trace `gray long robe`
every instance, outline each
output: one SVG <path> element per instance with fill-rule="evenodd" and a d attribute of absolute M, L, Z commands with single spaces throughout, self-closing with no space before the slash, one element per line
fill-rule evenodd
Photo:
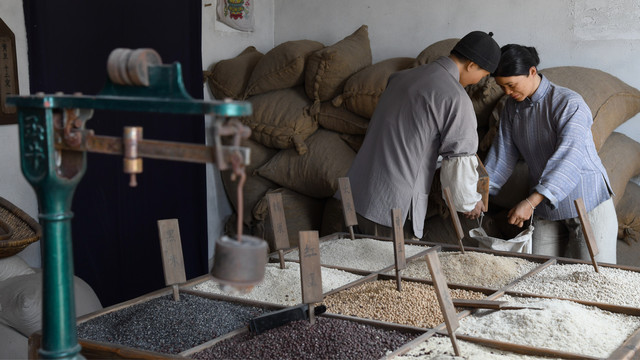
<path fill-rule="evenodd" d="M 363 143 L 347 175 L 350 180 L 356 212 L 367 219 L 386 226 L 391 226 L 390 209 L 401 207 L 403 218 L 407 219 L 410 209 L 414 235 L 422 238 L 429 194 L 439 155 L 445 157 L 471 155 L 475 154 L 478 146 L 477 123 L 471 100 L 459 82 L 459 71 L 452 59 L 443 57 L 431 63 L 392 74 L 385 91 L 381 97 L 371 120 Z"/>

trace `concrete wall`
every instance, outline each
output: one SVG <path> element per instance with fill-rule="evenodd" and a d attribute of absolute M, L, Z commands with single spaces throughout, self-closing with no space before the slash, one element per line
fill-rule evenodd
<path fill-rule="evenodd" d="M 19 134 L 17 125 L 1 125 L 0 130 L 0 163 L 2 167 L 0 171 L 0 197 L 4 198 L 20 208 L 36 220 L 38 219 L 38 209 L 37 200 L 34 190 L 22 175 L 19 152 Z M 21 0 L 2 0 L 0 4 L 0 17 L 15 35 L 16 43 L 19 85 L 20 94 L 30 94 L 29 82 L 26 31 Z M 41 267 L 40 254 L 40 242 L 38 241 L 19 253 L 32 267 Z"/>

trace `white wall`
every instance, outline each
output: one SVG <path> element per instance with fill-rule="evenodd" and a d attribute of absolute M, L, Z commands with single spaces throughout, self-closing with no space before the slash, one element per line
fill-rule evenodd
<path fill-rule="evenodd" d="M 2 167 L 0 174 L 0 196 L 9 201 L 38 221 L 38 213 L 37 198 L 33 189 L 23 176 L 20 164 L 18 125 L 0 125 L 0 163 Z M 0 17 L 14 33 L 16 41 L 17 58 L 19 86 L 20 94 L 29 94 L 29 86 L 28 63 L 26 32 L 23 9 L 21 0 L 2 0 L 0 4 Z M 40 250 L 40 242 L 37 241 L 18 254 L 33 267 L 41 267 Z"/>
<path fill-rule="evenodd" d="M 437 41 L 449 38 L 458 38 L 473 30 L 492 31 L 498 44 L 517 43 L 536 47 L 541 57 L 540 68 L 571 65 L 596 68 L 612 74 L 640 90 L 640 4 L 637 0 L 542 0 L 534 1 L 512 0 L 473 1 L 465 0 L 348 0 L 275 0 L 274 41 L 276 45 L 289 40 L 310 39 L 330 45 L 350 34 L 363 24 L 368 25 L 374 63 L 388 58 L 402 56 L 415 57 L 427 46 Z M 636 116 L 617 129 L 640 142 L 640 116 Z"/>

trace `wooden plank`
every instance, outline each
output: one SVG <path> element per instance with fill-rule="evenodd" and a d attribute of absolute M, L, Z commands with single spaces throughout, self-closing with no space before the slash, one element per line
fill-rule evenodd
<path fill-rule="evenodd" d="M 477 192 L 481 194 L 483 203 L 486 211 L 488 211 L 489 207 L 489 185 L 490 179 L 487 171 L 479 157 L 476 155 L 478 161 L 478 165 L 477 169 L 479 177 L 477 185 Z"/>
<path fill-rule="evenodd" d="M 288 231 L 285 218 L 282 197 L 281 193 L 271 193 L 267 194 L 267 198 L 269 206 L 269 211 L 270 219 L 273 230 L 274 236 L 275 250 L 282 250 L 290 247 L 290 241 L 288 237 Z"/>
<path fill-rule="evenodd" d="M 457 343 L 455 332 L 459 325 L 458 319 L 455 307 L 454 307 L 446 281 L 442 272 L 440 261 L 437 252 L 428 252 L 425 256 L 432 279 L 438 301 L 443 315 L 448 333 L 456 356 L 461 356 Z"/>
<path fill-rule="evenodd" d="M 303 303 L 308 304 L 323 302 L 319 244 L 317 231 L 300 231 L 299 247 L 300 261 L 301 280 Z"/>
<path fill-rule="evenodd" d="M 523 345 L 504 342 L 496 340 L 475 337 L 464 335 L 458 335 L 459 339 L 497 349 L 521 354 L 536 356 L 543 356 L 566 359 L 599 359 L 594 357 L 567 352 Z"/>
<path fill-rule="evenodd" d="M 579 198 L 574 201 L 580 220 L 582 230 L 584 234 L 589 253 L 595 272 L 599 272 L 597 261 L 595 260 L 595 256 L 600 252 L 595 241 L 595 237 L 592 229 L 584 203 L 582 198 Z"/>
<path fill-rule="evenodd" d="M 445 200 L 450 211 L 451 218 L 458 240 L 460 249 L 463 254 L 464 252 L 464 247 L 462 241 L 464 235 L 457 211 L 454 206 L 452 201 L 451 194 L 449 187 L 446 187 L 442 190 L 445 196 Z"/>
<path fill-rule="evenodd" d="M 613 360 L 628 360 L 637 359 L 640 349 L 640 327 L 617 349 L 609 355 L 608 359 Z"/>
<path fill-rule="evenodd" d="M 354 238 L 354 234 L 353 227 L 358 225 L 356 212 L 352 194 L 351 189 L 350 182 L 348 177 L 342 177 L 338 179 L 339 185 L 339 190 L 341 198 L 345 223 L 349 230 L 352 241 Z"/>
<path fill-rule="evenodd" d="M 186 281 L 186 277 L 181 242 L 178 221 L 177 219 L 167 219 L 163 220 L 158 220 L 157 222 L 159 234 L 163 266 L 165 281 L 165 285 L 170 285 L 182 283 Z"/>

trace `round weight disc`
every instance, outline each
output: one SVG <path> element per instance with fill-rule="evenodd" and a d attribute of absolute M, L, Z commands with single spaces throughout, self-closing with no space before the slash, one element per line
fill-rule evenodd
<path fill-rule="evenodd" d="M 162 64 L 161 58 L 155 50 L 148 48 L 140 48 L 132 51 L 127 62 L 127 71 L 129 78 L 133 84 L 140 86 L 149 86 L 148 66 L 153 65 L 158 65 Z"/>

